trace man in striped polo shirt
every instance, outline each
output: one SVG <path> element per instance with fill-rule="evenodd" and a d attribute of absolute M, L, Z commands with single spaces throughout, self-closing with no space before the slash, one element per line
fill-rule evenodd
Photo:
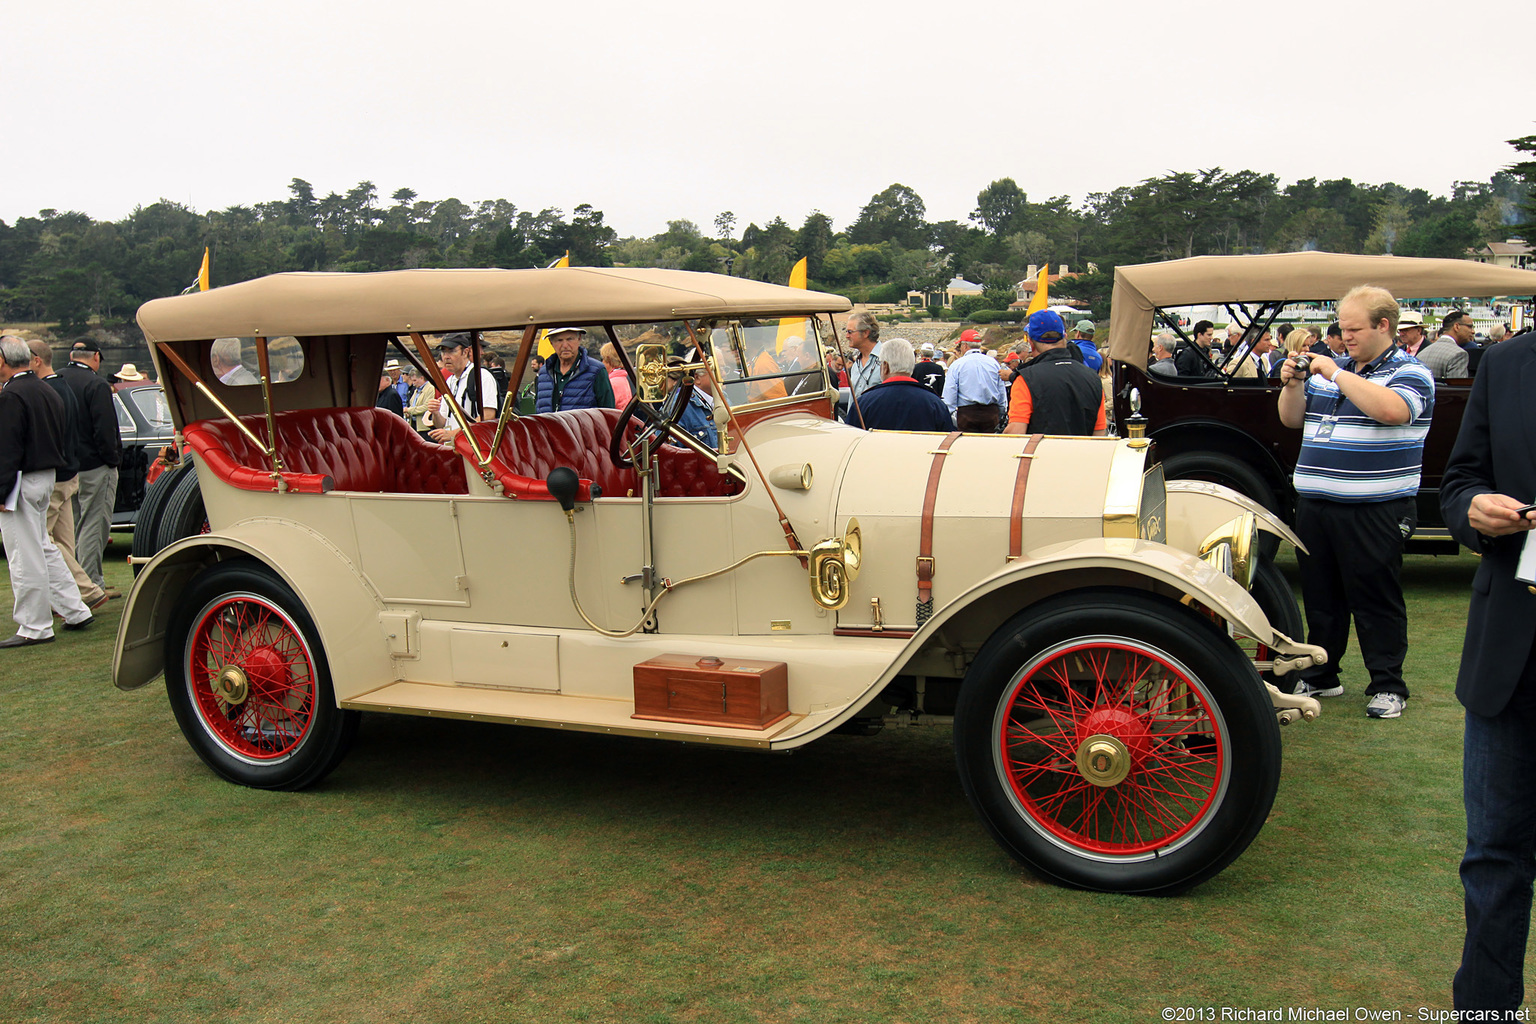
<path fill-rule="evenodd" d="M 1414 524 L 1424 440 L 1430 426 L 1435 394 L 1431 371 L 1393 345 L 1400 312 L 1393 295 L 1381 288 L 1360 285 L 1339 301 L 1339 322 L 1348 356 L 1337 359 L 1313 354 L 1306 378 L 1296 372 L 1295 355 L 1282 366 L 1278 413 L 1285 426 L 1303 428 L 1303 444 L 1293 479 L 1298 498 L 1296 530 L 1309 552 L 1298 555 L 1309 642 L 1326 648 L 1328 663 L 1305 672 L 1296 692 L 1317 696 L 1340 696 L 1339 667 L 1347 646 L 1351 613 L 1369 676 L 1367 714 L 1375 719 L 1400 717 L 1409 693 L 1401 671 L 1407 650 L 1407 612 L 1400 581 L 1403 542 Z"/>

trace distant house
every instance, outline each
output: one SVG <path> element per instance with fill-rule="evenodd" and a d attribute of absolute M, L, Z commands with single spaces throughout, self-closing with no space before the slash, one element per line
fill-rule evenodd
<path fill-rule="evenodd" d="M 1491 243 L 1479 249 L 1468 250 L 1468 258 L 1478 262 L 1517 269 L 1536 269 L 1536 250 L 1522 239 L 1512 238 L 1502 242 Z"/>
<path fill-rule="evenodd" d="M 972 283 L 956 275 L 946 286 L 944 294 L 945 298 L 944 306 L 953 306 L 955 298 L 962 296 L 980 296 L 985 288 L 980 284 Z"/>
<path fill-rule="evenodd" d="M 946 285 L 942 292 L 934 291 L 909 291 L 906 296 L 906 301 L 909 306 L 941 306 L 948 307 L 953 305 L 955 298 L 967 295 L 981 295 L 984 290 L 983 285 L 970 282 L 957 276 Z"/>

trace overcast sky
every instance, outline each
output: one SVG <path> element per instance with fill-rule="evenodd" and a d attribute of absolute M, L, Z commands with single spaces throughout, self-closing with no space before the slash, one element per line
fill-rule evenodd
<path fill-rule="evenodd" d="M 430 200 L 507 198 L 523 210 L 593 204 L 621 235 L 652 235 L 682 217 L 709 229 L 719 211 L 735 211 L 739 227 L 780 215 L 795 227 L 815 208 L 844 228 L 874 193 L 897 181 L 921 194 L 930 220 L 964 219 L 989 181 L 1012 176 L 1034 201 L 1065 194 L 1074 199 L 1171 171 L 1215 167 L 1275 173 L 1283 184 L 1307 177 L 1396 182 L 1446 195 L 1455 180 L 1485 180 L 1517 156 L 1505 140 L 1536 133 L 1536 64 L 1528 58 L 1536 17 L 1533 0 L 1205 2 L 954 0 L 950 2 L 553 2 L 209 0 L 55 0 L 5 4 L 6 77 L 0 116 L 9 155 L 0 166 L 0 220 L 66 208 L 113 221 L 164 196 L 202 212 L 286 197 L 291 178 L 307 179 L 321 195 L 373 180 L 382 200 L 403 186 Z"/>

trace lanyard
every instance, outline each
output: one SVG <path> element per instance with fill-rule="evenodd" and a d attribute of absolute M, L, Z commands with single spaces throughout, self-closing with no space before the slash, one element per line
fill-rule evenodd
<path fill-rule="evenodd" d="M 1394 352 L 1394 347 L 1390 347 L 1374 360 L 1357 371 L 1351 371 L 1364 379 L 1384 367 L 1388 361 L 1392 359 Z M 1331 418 L 1337 417 L 1338 413 L 1346 399 L 1341 390 L 1335 383 L 1336 392 L 1331 409 L 1327 415 Z"/>

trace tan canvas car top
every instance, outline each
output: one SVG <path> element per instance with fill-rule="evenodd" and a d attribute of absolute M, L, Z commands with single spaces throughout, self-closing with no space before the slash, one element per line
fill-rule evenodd
<path fill-rule="evenodd" d="M 1515 270 L 1464 260 L 1338 254 L 1313 252 L 1231 256 L 1208 256 L 1116 268 L 1112 299 L 1113 311 L 1109 350 L 1111 357 L 1145 369 L 1154 322 L 1154 308 L 1225 302 L 1336 300 L 1356 285 L 1371 284 L 1386 288 L 1400 298 L 1536 296 L 1536 271 Z"/>
<path fill-rule="evenodd" d="M 847 311 L 852 304 L 844 297 L 720 275 L 660 269 L 560 268 L 523 270 L 481 269 L 425 269 L 366 274 L 284 273 L 189 295 L 152 300 L 140 308 L 137 320 L 150 343 L 232 336 L 311 336 L 370 333 L 436 332 L 564 323 L 637 322 L 713 316 L 804 314 Z"/>

